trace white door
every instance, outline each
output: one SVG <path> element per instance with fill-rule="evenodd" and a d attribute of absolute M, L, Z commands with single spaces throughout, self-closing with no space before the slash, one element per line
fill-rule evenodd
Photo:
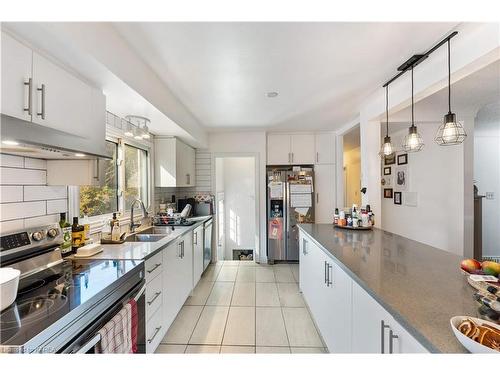
<path fill-rule="evenodd" d="M 176 142 L 174 138 L 166 138 L 164 139 L 155 137 L 154 143 L 155 149 L 155 187 L 176 187 L 176 148 L 175 144 Z"/>
<path fill-rule="evenodd" d="M 291 164 L 314 164 L 315 160 L 315 138 L 314 134 L 292 134 L 291 137 L 291 149 L 292 157 Z"/>
<path fill-rule="evenodd" d="M 401 353 L 401 354 L 418 353 L 428 353 L 428 350 L 426 349 L 411 335 L 391 316 L 387 313 L 386 321 L 389 322 L 387 343 L 388 351 L 386 352 L 390 353 L 392 347 L 392 353 L 396 354 Z M 392 345 L 390 344 L 392 339 Z M 391 330 L 392 332 L 392 338 L 391 335 Z"/>
<path fill-rule="evenodd" d="M 335 135 L 332 133 L 316 133 L 315 136 L 315 147 L 316 151 L 315 164 L 331 164 L 335 163 Z"/>
<path fill-rule="evenodd" d="M 195 149 L 191 147 L 186 145 L 185 158 L 186 156 L 186 162 L 187 186 L 191 187 L 195 186 Z"/>
<path fill-rule="evenodd" d="M 336 203 L 336 193 L 335 170 L 335 164 L 320 164 L 314 166 L 315 212 L 315 223 L 324 223 L 331 224 L 333 221 L 333 216 Z"/>
<path fill-rule="evenodd" d="M 225 209 L 224 192 L 218 192 L 217 195 L 217 256 L 216 261 L 220 259 L 223 260 L 225 252 Z"/>
<path fill-rule="evenodd" d="M 181 301 L 183 292 L 180 287 L 182 282 L 181 259 L 181 249 L 180 242 L 177 240 L 166 247 L 163 251 L 163 263 L 164 267 L 163 272 L 163 311 L 165 326 L 168 328 L 175 318 L 185 301 Z"/>
<path fill-rule="evenodd" d="M 290 134 L 269 134 L 267 138 L 267 165 L 282 165 L 291 163 L 290 140 Z"/>
<path fill-rule="evenodd" d="M 33 75 L 34 105 L 33 122 L 38 124 L 83 137 L 89 137 L 89 125 L 92 120 L 92 91 L 91 87 L 55 64 L 33 51 Z M 103 122 L 102 127 L 106 126 Z"/>
<path fill-rule="evenodd" d="M 180 306 L 182 306 L 188 297 L 192 290 L 193 272 L 193 239 L 192 234 L 193 233 L 189 232 L 185 235 L 180 238 L 181 252 L 181 262 L 179 271 L 181 272 L 181 283 L 176 286 L 181 290 L 182 290 L 180 298 Z"/>
<path fill-rule="evenodd" d="M 1 111 L 7 115 L 25 120 L 31 121 L 32 117 L 29 112 L 33 112 L 33 101 L 30 109 L 29 107 L 29 100 L 30 90 L 29 81 L 32 77 L 32 50 L 20 43 L 9 35 L 2 31 L 1 38 Z M 31 95 L 35 94 L 32 89 Z"/>
<path fill-rule="evenodd" d="M 198 226 L 193 232 L 193 282 L 192 284 L 194 289 L 201 277 L 203 270 L 203 225 Z"/>

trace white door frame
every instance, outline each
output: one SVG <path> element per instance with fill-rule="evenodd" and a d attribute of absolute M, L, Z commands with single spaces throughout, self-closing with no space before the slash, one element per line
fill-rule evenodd
<path fill-rule="evenodd" d="M 212 186 L 213 194 L 216 194 L 216 164 L 215 162 L 216 158 L 237 157 L 254 157 L 255 179 L 254 183 L 255 209 L 255 248 L 254 261 L 260 261 L 261 255 L 261 251 L 260 246 L 261 242 L 260 223 L 259 219 L 260 217 L 260 199 L 259 182 L 260 174 L 259 176 L 260 167 L 259 152 L 213 152 L 211 162 L 212 177 L 211 186 Z M 216 223 L 217 237 L 218 239 L 218 223 Z M 215 220 L 217 220 L 217 215 L 215 215 Z"/>

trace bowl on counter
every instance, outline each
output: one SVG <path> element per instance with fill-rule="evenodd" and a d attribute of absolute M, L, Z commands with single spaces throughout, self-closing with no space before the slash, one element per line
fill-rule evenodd
<path fill-rule="evenodd" d="M 11 305 L 15 300 L 17 295 L 20 273 L 20 271 L 16 269 L 8 267 L 3 267 L 5 268 L 0 268 L 0 306 L 2 311 Z"/>
<path fill-rule="evenodd" d="M 493 349 L 474 340 L 470 338 L 458 330 L 458 326 L 465 320 L 470 320 L 478 326 L 484 325 L 485 324 L 500 330 L 500 325 L 494 323 L 489 321 L 468 316 L 455 316 L 450 319 L 450 322 L 453 332 L 458 340 L 469 352 L 473 353 L 477 353 L 500 354 L 500 351 Z"/>

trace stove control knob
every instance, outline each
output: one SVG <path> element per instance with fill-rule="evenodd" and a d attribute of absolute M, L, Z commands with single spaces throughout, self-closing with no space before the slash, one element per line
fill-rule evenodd
<path fill-rule="evenodd" d="M 40 231 L 36 232 L 33 232 L 31 236 L 34 241 L 41 241 L 43 238 L 43 233 Z"/>
<path fill-rule="evenodd" d="M 52 228 L 47 231 L 47 234 L 50 239 L 51 238 L 55 238 L 59 233 L 58 229 L 56 228 Z"/>

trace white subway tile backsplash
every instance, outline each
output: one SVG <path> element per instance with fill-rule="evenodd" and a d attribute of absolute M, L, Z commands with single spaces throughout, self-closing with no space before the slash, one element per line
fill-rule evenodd
<path fill-rule="evenodd" d="M 50 215 L 42 216 L 38 217 L 28 218 L 24 220 L 24 226 L 25 228 L 29 228 L 39 226 L 56 223 L 59 222 L 59 214 L 54 214 Z"/>
<path fill-rule="evenodd" d="M 24 159 L 23 157 L 6 154 L 0 154 L 0 166 L 6 167 L 10 167 L 23 168 L 24 166 Z"/>
<path fill-rule="evenodd" d="M 10 168 L 0 167 L 0 185 L 46 185 L 46 170 L 22 169 L 14 168 Z"/>
<path fill-rule="evenodd" d="M 36 169 L 42 169 L 46 170 L 47 168 L 47 164 L 46 160 L 40 159 L 30 158 L 26 157 L 24 162 L 24 166 L 25 168 Z"/>
<path fill-rule="evenodd" d="M 24 229 L 24 220 L 22 219 L 18 219 L 20 220 L 15 220 L 0 222 L 0 233 L 5 233 L 12 232 Z"/>
<path fill-rule="evenodd" d="M 22 202 L 23 200 L 23 186 L 0 186 L 0 203 Z"/>
<path fill-rule="evenodd" d="M 61 199 L 67 199 L 67 186 L 24 186 L 24 201 L 44 200 Z"/>
<path fill-rule="evenodd" d="M 7 203 L 0 204 L 0 215 L 1 221 L 11 220 L 44 215 L 46 214 L 46 201 L 38 201 L 36 202 L 29 202 Z"/>
<path fill-rule="evenodd" d="M 47 203 L 47 214 L 54 214 L 64 212 L 68 211 L 67 210 L 67 200 L 65 199 L 62 199 L 58 200 L 48 200 Z"/>

